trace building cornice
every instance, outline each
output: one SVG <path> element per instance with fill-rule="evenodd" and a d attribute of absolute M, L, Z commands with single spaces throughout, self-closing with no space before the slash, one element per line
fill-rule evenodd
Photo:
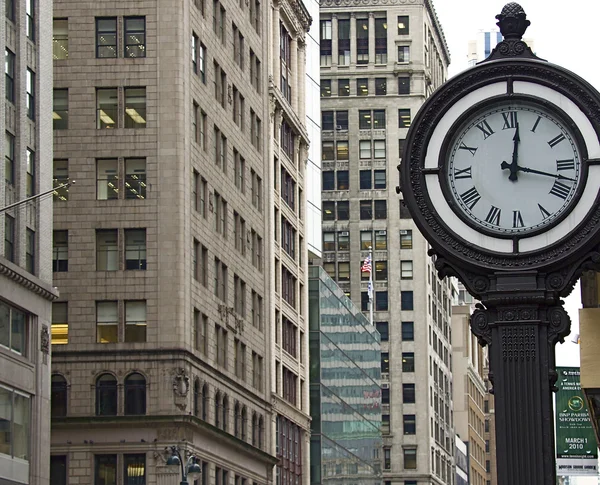
<path fill-rule="evenodd" d="M 294 30 L 293 34 L 299 38 L 304 40 L 305 33 L 309 32 L 312 21 L 313 20 L 302 0 L 279 0 L 276 4 L 280 7 L 280 12 L 284 12 L 286 18 L 293 28 Z"/>
<path fill-rule="evenodd" d="M 1 257 L 0 260 L 0 274 L 17 284 L 49 301 L 53 301 L 58 299 L 59 295 L 58 291 L 50 285 L 49 285 L 27 272 L 23 269 Z"/>
<path fill-rule="evenodd" d="M 433 5 L 432 0 L 424 0 L 425 5 L 430 15 L 438 37 L 439 37 L 442 48 L 442 52 L 446 63 L 446 67 L 449 65 L 451 60 L 450 53 L 443 29 L 439 20 L 437 14 Z"/>

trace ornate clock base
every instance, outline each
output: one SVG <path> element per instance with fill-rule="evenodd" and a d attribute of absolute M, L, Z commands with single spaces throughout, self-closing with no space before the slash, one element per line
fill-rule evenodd
<path fill-rule="evenodd" d="M 496 285 L 501 288 L 487 294 L 482 306 L 472 314 L 471 329 L 481 343 L 489 345 L 491 374 L 495 403 L 498 483 L 516 485 L 547 485 L 555 483 L 555 473 L 552 393 L 557 377 L 555 370 L 555 344 L 570 333 L 570 320 L 558 299 L 549 298 L 546 289 L 536 289 L 537 273 L 527 275 L 519 274 L 496 275 Z"/>

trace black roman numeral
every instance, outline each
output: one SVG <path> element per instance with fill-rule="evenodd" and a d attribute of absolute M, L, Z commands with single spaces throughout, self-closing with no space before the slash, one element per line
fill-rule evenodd
<path fill-rule="evenodd" d="M 552 188 L 549 193 L 563 199 L 566 199 L 570 191 L 570 188 L 566 185 L 556 180 Z"/>
<path fill-rule="evenodd" d="M 471 172 L 471 168 L 470 166 L 464 169 L 456 169 L 455 172 L 455 179 L 462 179 L 471 178 L 472 176 Z"/>
<path fill-rule="evenodd" d="M 524 222 L 520 211 L 516 210 L 517 211 L 513 211 L 513 228 L 524 227 Z"/>
<path fill-rule="evenodd" d="M 565 138 L 564 134 L 560 133 L 562 134 L 560 134 L 548 142 L 548 143 L 552 149 L 553 148 L 562 141 L 566 139 Z"/>
<path fill-rule="evenodd" d="M 542 206 L 538 202 L 538 206 L 543 218 L 544 219 L 549 218 L 551 214 Z"/>
<path fill-rule="evenodd" d="M 475 125 L 477 126 L 476 127 L 482 131 L 484 138 L 485 139 L 486 139 L 493 134 L 494 134 L 494 132 L 487 121 L 488 120 L 484 120 L 480 123 Z"/>
<path fill-rule="evenodd" d="M 502 210 L 494 206 L 492 206 L 485 220 L 487 222 L 493 225 L 494 225 L 498 226 L 500 222 L 501 211 Z"/>
<path fill-rule="evenodd" d="M 557 160 L 557 170 L 561 171 L 562 170 L 574 170 L 575 168 L 575 164 L 574 159 L 566 159 L 564 160 Z"/>
<path fill-rule="evenodd" d="M 503 111 L 502 116 L 503 116 L 504 124 L 502 129 L 516 128 L 517 122 L 517 112 L 515 111 L 512 111 L 504 113 Z"/>
<path fill-rule="evenodd" d="M 538 116 L 531 130 L 533 132 L 535 132 L 539 123 L 541 119 L 541 116 Z"/>
<path fill-rule="evenodd" d="M 478 148 L 476 147 L 471 147 L 467 146 L 464 142 L 461 142 L 461 144 L 459 147 L 459 149 L 468 150 L 474 157 Z"/>
<path fill-rule="evenodd" d="M 468 207 L 471 211 L 481 197 L 475 187 L 472 188 L 461 194 L 460 196 L 463 201 Z"/>

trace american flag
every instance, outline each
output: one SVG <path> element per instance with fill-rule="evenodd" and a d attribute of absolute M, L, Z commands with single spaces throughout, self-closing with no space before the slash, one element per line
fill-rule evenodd
<path fill-rule="evenodd" d="M 371 273 L 372 271 L 372 266 L 371 257 L 372 256 L 368 255 L 365 260 L 361 268 L 361 272 L 366 272 Z"/>

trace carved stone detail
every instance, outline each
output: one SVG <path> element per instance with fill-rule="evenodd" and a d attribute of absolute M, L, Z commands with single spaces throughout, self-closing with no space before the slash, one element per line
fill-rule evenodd
<path fill-rule="evenodd" d="M 517 326 L 500 326 L 502 353 L 502 357 L 504 361 L 526 361 L 535 360 L 537 355 L 537 347 L 538 341 L 536 327 L 528 325 L 521 325 Z"/>
<path fill-rule="evenodd" d="M 188 375 L 186 373 L 185 369 L 181 368 L 177 368 L 174 372 L 172 383 L 175 404 L 179 409 L 184 410 L 187 406 L 187 399 L 189 391 L 189 384 L 190 380 Z"/>
<path fill-rule="evenodd" d="M 50 348 L 50 336 L 49 329 L 47 325 L 43 324 L 41 327 L 40 336 L 40 349 L 43 354 L 49 354 Z"/>

